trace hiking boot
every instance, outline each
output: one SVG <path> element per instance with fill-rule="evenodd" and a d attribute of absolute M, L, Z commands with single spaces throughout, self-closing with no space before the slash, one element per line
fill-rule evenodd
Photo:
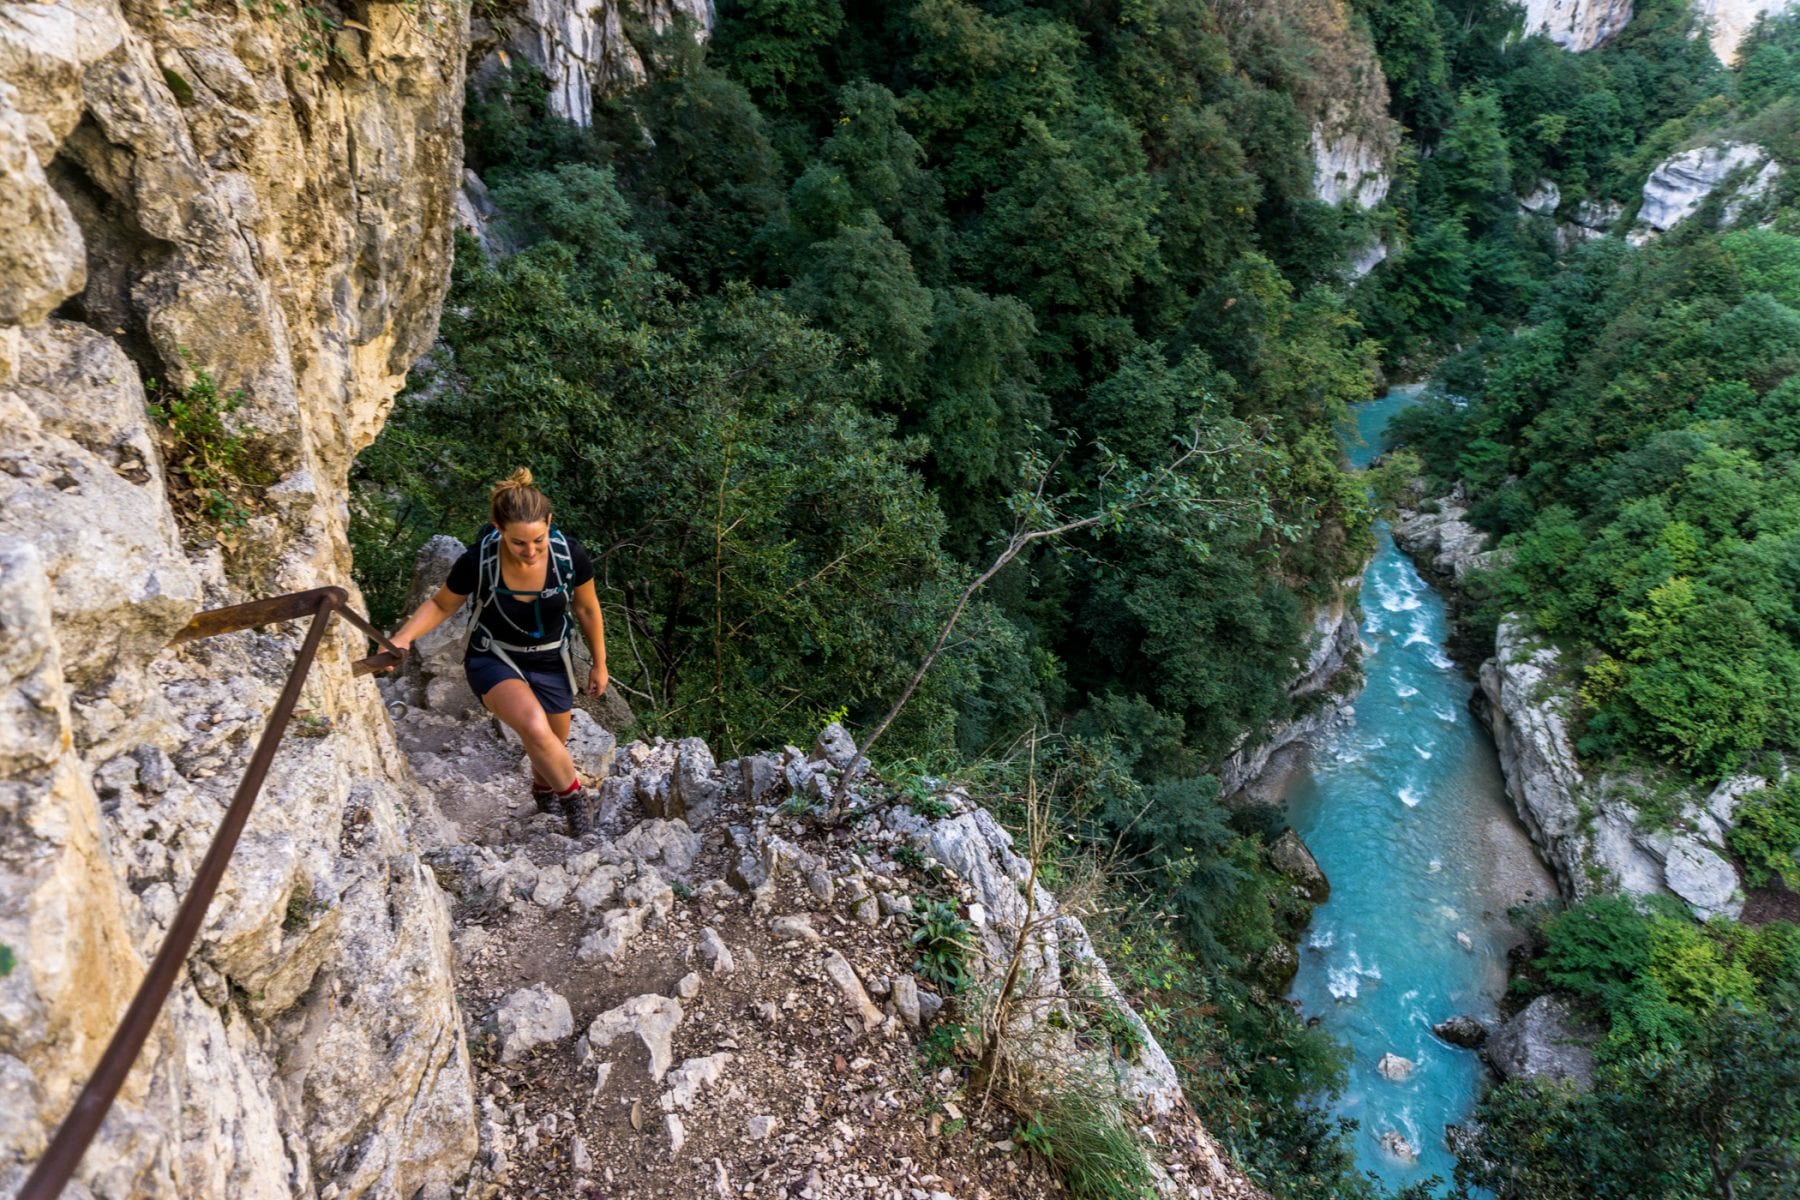
<path fill-rule="evenodd" d="M 580 838 L 594 831 L 595 807 L 593 796 L 584 785 L 565 795 L 557 797 L 565 819 L 568 835 L 572 838 Z"/>
<path fill-rule="evenodd" d="M 563 810 L 554 791 L 547 788 L 532 787 L 531 791 L 532 797 L 538 813 L 542 814 L 561 815 Z"/>

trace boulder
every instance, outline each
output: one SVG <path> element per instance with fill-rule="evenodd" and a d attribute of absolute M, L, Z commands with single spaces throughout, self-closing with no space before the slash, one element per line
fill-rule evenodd
<path fill-rule="evenodd" d="M 542 1044 L 573 1036 L 575 1028 L 569 1004 L 563 997 L 542 983 L 515 991 L 504 999 L 494 1015 L 501 1039 L 500 1060 L 504 1063 L 515 1062 Z"/>
<path fill-rule="evenodd" d="M 1417 1161 L 1418 1151 L 1403 1134 L 1390 1130 L 1381 1133 L 1378 1140 L 1384 1151 L 1394 1158 L 1404 1163 L 1413 1163 Z"/>
<path fill-rule="evenodd" d="M 1577 1017 L 1571 1001 L 1559 995 L 1545 995 L 1535 998 L 1526 1008 L 1503 1023 L 1490 1034 L 1482 1051 L 1483 1058 L 1504 1079 L 1567 1079 L 1584 1090 L 1591 1087 L 1593 1068 L 1592 1046 L 1599 1040 L 1599 1031 Z"/>
<path fill-rule="evenodd" d="M 1689 837 L 1680 837 L 1675 840 L 1664 863 L 1665 880 L 1669 889 L 1686 902 L 1702 921 L 1720 914 L 1735 919 L 1741 915 L 1745 903 L 1736 871 L 1730 862 L 1712 849 Z"/>
<path fill-rule="evenodd" d="M 823 729 L 816 739 L 813 755 L 814 761 L 822 761 L 840 769 L 848 768 L 856 757 L 857 749 L 854 741 L 840 723 L 832 722 Z"/>
<path fill-rule="evenodd" d="M 1296 887 L 1312 903 L 1322 903 L 1329 897 L 1330 883 L 1296 830 L 1288 829 L 1269 846 L 1269 859 L 1274 868 L 1293 881 Z"/>
<path fill-rule="evenodd" d="M 588 1041 L 596 1051 L 605 1049 L 620 1037 L 636 1037 L 648 1052 L 650 1077 L 657 1082 L 662 1082 L 672 1063 L 672 1035 L 685 1015 L 679 1000 L 654 994 L 642 994 L 628 1000 L 595 1018 L 587 1033 Z"/>
<path fill-rule="evenodd" d="M 1390 1052 L 1383 1055 L 1377 1065 L 1378 1072 L 1385 1078 L 1397 1082 L 1409 1079 L 1415 1070 L 1416 1064 L 1411 1060 Z"/>
<path fill-rule="evenodd" d="M 1479 1019 L 1465 1015 L 1456 1015 L 1432 1027 L 1433 1033 L 1441 1039 L 1453 1045 L 1470 1049 L 1479 1049 L 1489 1037 L 1488 1026 Z"/>

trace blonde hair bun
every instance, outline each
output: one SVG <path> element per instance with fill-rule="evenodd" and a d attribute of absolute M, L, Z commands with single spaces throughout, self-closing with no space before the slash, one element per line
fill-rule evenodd
<path fill-rule="evenodd" d="M 533 485 L 533 475 L 529 468 L 520 467 L 493 488 L 490 494 L 490 512 L 494 527 L 503 530 L 507 525 L 518 523 L 550 522 L 551 506 L 546 496 Z"/>

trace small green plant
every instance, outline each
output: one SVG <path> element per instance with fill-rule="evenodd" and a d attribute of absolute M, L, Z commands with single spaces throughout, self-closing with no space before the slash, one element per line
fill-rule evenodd
<path fill-rule="evenodd" d="M 250 491 L 257 483 L 249 448 L 241 436 L 228 428 L 224 419 L 242 407 L 246 397 L 240 389 L 222 397 L 211 374 L 198 366 L 193 355 L 184 348 L 181 354 L 194 374 L 194 382 L 184 391 L 151 378 L 145 382 L 149 413 L 161 426 L 165 462 L 173 484 L 171 495 L 179 515 L 211 522 L 229 547 L 234 534 L 249 521 Z"/>
<path fill-rule="evenodd" d="M 16 965 L 16 957 L 12 947 L 0 943 L 0 978 L 5 978 L 13 971 Z"/>
<path fill-rule="evenodd" d="M 1041 1114 L 1033 1114 L 1024 1124 L 1015 1126 L 1012 1132 L 1012 1140 L 1020 1146 L 1039 1154 L 1047 1160 L 1054 1161 L 1054 1129 L 1044 1123 Z"/>
<path fill-rule="evenodd" d="M 1042 1155 L 1056 1169 L 1075 1200 L 1145 1200 L 1156 1195 L 1153 1177 L 1143 1148 L 1135 1138 L 1115 1096 L 1085 1081 L 1071 1081 L 1050 1091 L 1024 1124 L 1014 1128 L 1013 1139 Z"/>
<path fill-rule="evenodd" d="M 678 879 L 669 880 L 671 890 L 677 899 L 686 900 L 692 898 L 693 890 L 689 885 Z"/>
<path fill-rule="evenodd" d="M 961 1061 L 961 1050 L 968 1042 L 971 1031 L 966 1025 L 941 1021 L 932 1027 L 919 1044 L 920 1054 L 927 1068 L 934 1071 L 955 1066 Z"/>
<path fill-rule="evenodd" d="M 301 932 L 311 927 L 313 918 L 330 907 L 314 895 L 310 882 L 303 877 L 293 887 L 286 905 L 282 929 L 289 933 Z"/>
<path fill-rule="evenodd" d="M 1753 887 L 1765 887 L 1776 881 L 1791 890 L 1800 891 L 1800 863 L 1795 856 L 1800 850 L 1800 783 L 1790 780 L 1742 799 L 1736 822 L 1728 837 L 1730 848 L 1743 860 L 1745 880 Z"/>
<path fill-rule="evenodd" d="M 1139 1026 L 1116 1004 L 1105 1000 L 1098 1002 L 1097 1024 L 1107 1032 L 1119 1057 L 1130 1062 L 1137 1062 L 1145 1047 L 1145 1041 Z"/>
<path fill-rule="evenodd" d="M 930 788 L 923 777 L 915 777 L 901 786 L 900 791 L 905 803 L 922 818 L 935 821 L 946 818 L 952 814 L 952 808 Z"/>
<path fill-rule="evenodd" d="M 966 959 L 971 947 L 971 925 L 958 914 L 955 900 L 916 901 L 915 928 L 911 940 L 921 951 L 913 969 L 925 979 L 953 992 L 960 992 L 968 982 Z"/>
<path fill-rule="evenodd" d="M 910 845 L 900 845 L 892 851 L 892 858 L 903 867 L 913 870 L 923 871 L 927 869 L 929 864 L 925 855 L 918 849 Z"/>

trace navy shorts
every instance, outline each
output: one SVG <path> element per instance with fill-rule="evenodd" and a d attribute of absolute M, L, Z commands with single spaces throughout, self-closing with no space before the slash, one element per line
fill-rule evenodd
<path fill-rule="evenodd" d="M 478 696 L 483 696 L 499 683 L 523 677 L 548 716 L 570 712 L 574 705 L 574 695 L 566 668 L 560 656 L 555 657 L 553 666 L 520 662 L 517 672 L 497 655 L 475 652 L 465 659 L 465 672 L 469 685 Z"/>

